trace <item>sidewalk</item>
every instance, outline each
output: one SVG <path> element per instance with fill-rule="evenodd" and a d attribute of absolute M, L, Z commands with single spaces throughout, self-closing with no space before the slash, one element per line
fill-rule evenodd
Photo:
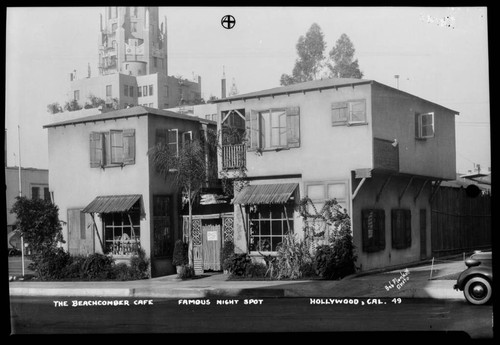
<path fill-rule="evenodd" d="M 464 300 L 463 293 L 453 289 L 457 275 L 467 267 L 460 258 L 455 261 L 439 262 L 432 267 L 432 279 L 430 279 L 431 265 L 427 263 L 414 267 L 404 268 L 382 272 L 365 273 L 347 277 L 339 281 L 317 280 L 280 281 L 260 280 L 235 280 L 224 274 L 214 274 L 199 278 L 186 280 L 180 280 L 175 275 L 136 281 L 117 282 L 113 281 L 99 282 L 62 282 L 10 281 L 10 296 L 19 296 L 98 297 L 125 298 L 226 298 L 245 297 L 262 298 L 285 297 L 330 298 L 420 298 L 455 299 Z"/>

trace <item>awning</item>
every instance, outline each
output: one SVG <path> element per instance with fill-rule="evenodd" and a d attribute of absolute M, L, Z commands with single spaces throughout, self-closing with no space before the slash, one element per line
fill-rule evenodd
<path fill-rule="evenodd" d="M 298 183 L 289 183 L 287 184 L 272 184 L 252 185 L 246 186 L 237 194 L 232 202 L 234 204 L 283 204 L 287 202 L 298 187 Z"/>
<path fill-rule="evenodd" d="M 140 193 L 139 195 L 122 195 L 100 196 L 96 197 L 92 202 L 83 209 L 83 213 L 115 213 L 126 212 L 130 210 L 136 203 L 141 197 Z"/>

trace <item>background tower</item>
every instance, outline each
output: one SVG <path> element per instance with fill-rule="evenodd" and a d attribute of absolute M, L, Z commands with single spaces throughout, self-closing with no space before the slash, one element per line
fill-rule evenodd
<path fill-rule="evenodd" d="M 157 7 L 106 7 L 104 17 L 100 17 L 99 56 L 99 75 L 105 75 L 115 73 L 121 73 L 136 76 L 157 73 L 168 75 L 167 41 L 166 34 L 166 17 L 161 24 Z"/>

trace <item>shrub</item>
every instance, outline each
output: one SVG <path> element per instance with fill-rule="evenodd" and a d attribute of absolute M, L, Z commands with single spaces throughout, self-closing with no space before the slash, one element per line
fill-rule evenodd
<path fill-rule="evenodd" d="M 183 264 L 181 272 L 178 275 L 179 278 L 183 279 L 187 279 L 191 278 L 195 275 L 194 270 L 194 266 L 184 265 Z"/>
<path fill-rule="evenodd" d="M 266 276 L 267 268 L 265 264 L 260 263 L 250 262 L 250 263 L 246 265 L 246 269 L 245 276 L 248 277 L 264 277 Z"/>
<path fill-rule="evenodd" d="M 141 248 L 139 248 L 136 255 L 134 255 L 131 259 L 129 279 L 142 279 L 149 278 L 149 268 L 150 260 L 146 258 L 145 251 Z"/>
<path fill-rule="evenodd" d="M 234 243 L 228 241 L 224 243 L 222 250 L 221 256 L 222 266 L 223 270 L 225 270 L 229 271 L 229 259 L 234 253 Z"/>
<path fill-rule="evenodd" d="M 187 265 L 189 263 L 188 254 L 188 244 L 179 239 L 175 243 L 172 261 L 172 265 L 177 266 Z"/>
<path fill-rule="evenodd" d="M 41 280 L 55 279 L 59 279 L 64 278 L 65 272 L 66 267 L 71 263 L 71 257 L 69 253 L 65 252 L 63 248 L 57 247 L 59 248 L 48 248 L 36 254 L 36 259 L 29 266 L 30 269 L 35 271 Z"/>
<path fill-rule="evenodd" d="M 113 258 L 99 253 L 95 253 L 88 256 L 83 263 L 81 267 L 81 278 L 91 280 L 97 280 L 114 279 L 114 262 Z"/>
<path fill-rule="evenodd" d="M 247 267 L 251 262 L 251 260 L 250 256 L 246 253 L 238 254 L 234 253 L 234 254 L 230 256 L 227 260 L 227 268 L 230 273 L 231 274 L 237 276 L 246 276 L 247 271 Z"/>
<path fill-rule="evenodd" d="M 115 279 L 120 281 L 131 280 L 131 278 L 132 280 L 130 267 L 125 263 L 120 263 L 116 265 L 115 264 L 113 274 Z"/>
<path fill-rule="evenodd" d="M 309 268 L 312 261 L 307 245 L 304 241 L 298 241 L 293 233 L 289 232 L 283 237 L 283 242 L 278 245 L 277 250 L 278 254 L 274 263 L 273 271 L 277 279 L 287 278 L 292 279 L 298 279 L 304 277 L 304 269 L 310 270 Z"/>

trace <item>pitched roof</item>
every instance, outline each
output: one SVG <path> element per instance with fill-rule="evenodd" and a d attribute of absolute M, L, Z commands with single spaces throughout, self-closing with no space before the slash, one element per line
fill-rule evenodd
<path fill-rule="evenodd" d="M 43 128 L 47 128 L 61 126 L 83 123 L 101 121 L 113 119 L 125 118 L 129 117 L 151 115 L 163 116 L 168 117 L 199 122 L 216 124 L 216 122 L 210 120 L 202 119 L 198 117 L 181 114 L 170 111 L 140 106 L 135 106 L 129 108 L 117 110 L 89 116 L 54 123 L 43 126 Z"/>
<path fill-rule="evenodd" d="M 370 79 L 342 78 L 334 78 L 328 79 L 317 80 L 300 83 L 268 89 L 244 94 L 232 96 L 221 99 L 211 101 L 211 103 L 220 103 L 269 96 L 286 95 L 294 93 L 298 93 L 312 91 L 319 91 L 333 88 L 346 87 L 367 84 L 376 84 L 391 89 L 395 92 L 412 96 L 413 97 L 418 98 L 458 114 L 459 112 L 448 108 L 436 103 L 398 89 L 389 86 Z"/>
<path fill-rule="evenodd" d="M 365 84 L 370 84 L 373 80 L 349 78 L 334 78 L 332 79 L 327 79 L 310 81 L 291 85 L 278 87 L 234 96 L 212 101 L 214 103 L 218 103 L 243 99 L 261 97 L 266 96 L 279 95 L 324 89 L 347 86 Z"/>

